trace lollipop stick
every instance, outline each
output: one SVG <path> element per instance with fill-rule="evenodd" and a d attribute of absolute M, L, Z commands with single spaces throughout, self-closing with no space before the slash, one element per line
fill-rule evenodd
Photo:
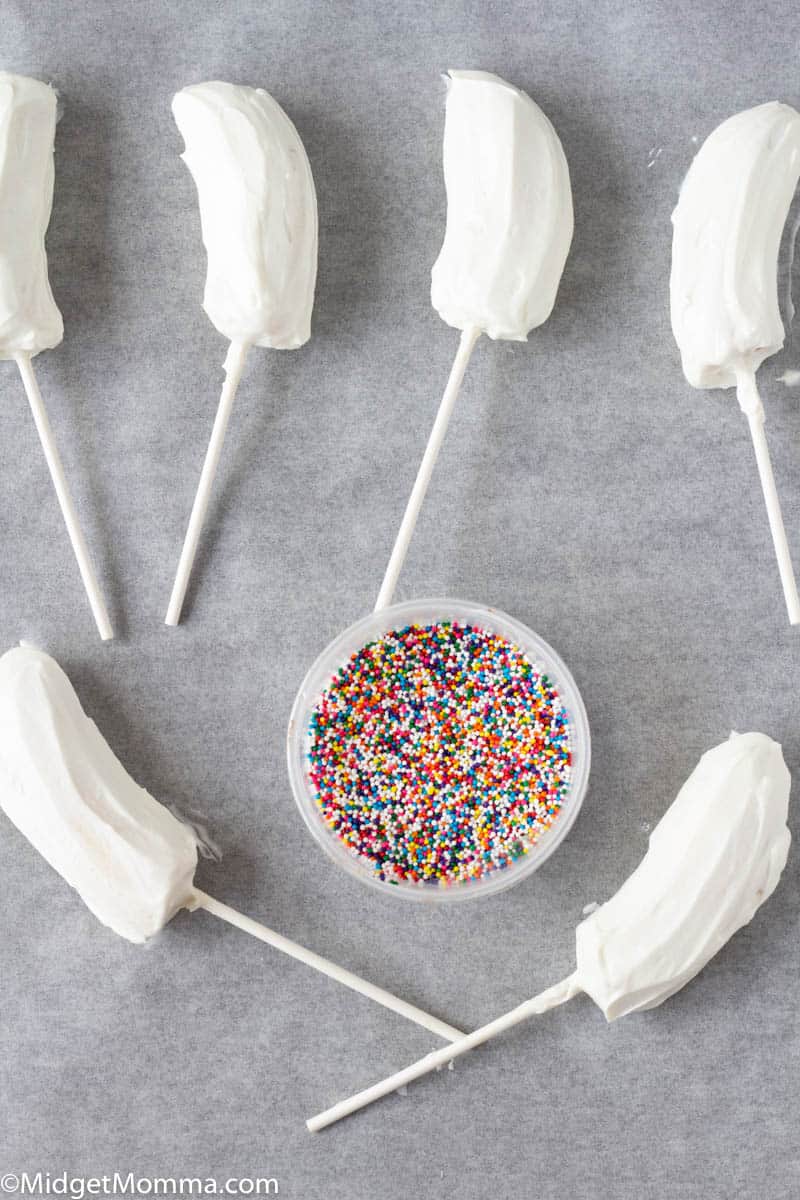
<path fill-rule="evenodd" d="M 428 1055 L 383 1081 L 330 1108 L 307 1121 L 307 1127 L 312 1132 L 316 1132 L 355 1112 L 384 1096 L 436 1069 L 530 1017 L 544 1012 L 565 1002 L 582 991 L 576 975 L 572 975 L 509 1012 L 450 1045 Z"/>
<path fill-rule="evenodd" d="M 476 328 L 467 328 L 462 332 L 459 346 L 446 387 L 403 518 L 391 555 L 375 607 L 377 612 L 390 605 L 432 474 L 463 379 L 472 351 L 481 332 Z"/>
<path fill-rule="evenodd" d="M 194 890 L 194 908 L 200 908 L 330 977 L 340 983 L 431 1031 L 449 1042 L 455 1042 L 464 1036 L 460 1031 L 348 971 L 297 944 L 200 891 Z"/>
<path fill-rule="evenodd" d="M 794 625 L 800 623 L 800 602 L 775 483 L 764 426 L 764 413 L 753 372 L 742 372 L 737 375 L 737 397 L 743 411 L 747 417 L 753 443 L 782 585 L 790 623 Z"/>
<path fill-rule="evenodd" d="M 208 506 L 210 496 L 233 404 L 244 366 L 248 348 L 244 343 L 231 342 L 224 364 L 225 376 L 218 408 L 200 478 L 170 599 L 165 624 L 175 627 L 179 622 L 186 592 Z"/>
<path fill-rule="evenodd" d="M 103 597 L 93 567 L 88 549 L 68 486 L 52 430 L 34 372 L 30 355 L 21 353 L 15 356 L 17 363 L 67 530 L 93 614 L 101 639 L 105 641 L 113 639 L 113 631 Z"/>

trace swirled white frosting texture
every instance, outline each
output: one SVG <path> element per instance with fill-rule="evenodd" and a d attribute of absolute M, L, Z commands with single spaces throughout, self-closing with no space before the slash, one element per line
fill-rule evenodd
<path fill-rule="evenodd" d="M 77 892 L 98 919 L 124 938 L 139 944 L 160 930 L 179 909 L 190 904 L 197 853 L 194 834 L 130 777 L 91 719 L 87 717 L 67 676 L 51 657 L 31 647 L 21 645 L 0 657 L 0 806 L 32 845 Z"/>
<path fill-rule="evenodd" d="M 449 71 L 443 152 L 447 210 L 446 235 L 432 273 L 431 302 L 445 322 L 458 329 L 477 328 L 494 338 L 525 341 L 530 330 L 543 323 L 552 311 L 573 234 L 573 206 L 568 166 L 561 143 L 550 121 L 528 95 L 496 76 L 482 71 Z"/>
<path fill-rule="evenodd" d="M 0 71 L 0 359 L 10 359 L 21 353 L 33 355 L 59 344 L 63 337 L 63 322 L 50 288 L 45 247 L 45 236 L 51 213 L 54 181 L 53 157 L 57 101 L 56 92 L 44 82 Z"/>
<path fill-rule="evenodd" d="M 778 744 L 761 733 L 737 735 L 706 753 L 652 833 L 646 856 L 617 893 L 577 928 L 577 976 L 583 990 L 600 1006 L 609 1021 L 631 1012 L 657 1006 L 693 978 L 741 926 L 747 924 L 776 887 L 786 861 L 791 838 L 786 822 L 791 779 Z"/>
<path fill-rule="evenodd" d="M 203 306 L 217 330 L 233 342 L 283 349 L 297 348 L 309 340 L 317 267 L 317 204 L 310 165 L 298 132 L 282 108 L 264 90 L 207 81 L 176 93 L 171 108 L 185 143 L 184 160 L 197 185 L 203 241 L 209 258 Z"/>
<path fill-rule="evenodd" d="M 771 102 L 740 112 L 720 124 L 705 141 L 688 169 L 674 213 L 670 299 L 672 326 L 687 381 L 697 388 L 728 388 L 737 384 L 737 370 L 753 373 L 764 360 L 781 349 L 785 338 L 778 304 L 777 261 L 781 237 L 800 172 L 800 113 L 786 104 Z"/>

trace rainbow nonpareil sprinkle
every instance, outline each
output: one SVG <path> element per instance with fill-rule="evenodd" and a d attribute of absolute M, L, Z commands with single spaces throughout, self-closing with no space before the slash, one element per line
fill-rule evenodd
<path fill-rule="evenodd" d="M 474 880 L 506 867 L 527 853 L 558 815 L 569 791 L 572 765 L 569 718 L 554 684 L 512 642 L 492 631 L 454 621 L 394 629 L 364 646 L 341 667 L 315 705 L 310 724 L 309 773 L 323 820 L 354 854 L 367 861 L 382 881 L 444 886 Z"/>

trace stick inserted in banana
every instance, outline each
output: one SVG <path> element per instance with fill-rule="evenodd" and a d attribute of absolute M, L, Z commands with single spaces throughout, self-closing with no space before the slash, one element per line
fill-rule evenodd
<path fill-rule="evenodd" d="M 308 1129 L 314 1133 L 441 1066 L 534 1015 L 541 1014 L 585 991 L 610 1020 L 661 1004 L 693 978 L 740 928 L 749 922 L 777 885 L 791 844 L 787 821 L 790 777 L 779 745 L 761 733 L 749 733 L 733 737 L 705 754 L 651 835 L 647 855 L 617 893 L 576 928 L 577 970 L 569 977 L 471 1034 L 307 1121 Z"/>
<path fill-rule="evenodd" d="M 451 1042 L 462 1035 L 456 1029 L 288 939 L 200 891 L 194 883 L 198 852 L 193 832 L 130 777 L 82 706 L 67 676 L 53 658 L 29 646 L 19 646 L 0 657 L 0 807 L 34 847 L 77 892 L 99 921 L 130 942 L 142 943 L 160 931 L 181 909 L 203 909 Z"/>
<path fill-rule="evenodd" d="M 777 260 L 782 233 L 800 174 L 800 114 L 789 106 L 774 101 L 739 113 L 717 126 L 700 149 L 687 173 L 672 220 L 674 225 L 670 290 L 672 325 L 688 383 L 697 388 L 736 388 L 739 403 L 748 420 L 790 624 L 800 624 L 800 603 L 764 429 L 764 412 L 755 381 L 759 364 L 782 348 L 785 336 L 778 303 Z"/>
<path fill-rule="evenodd" d="M 317 267 L 318 218 L 314 183 L 305 149 L 294 125 L 278 103 L 263 90 L 210 81 L 182 89 L 173 99 L 173 115 L 186 144 L 183 158 L 197 185 L 203 241 L 209 258 L 203 306 L 216 328 L 231 342 L 224 366 L 225 378 L 165 620 L 169 626 L 178 625 L 234 401 L 250 346 L 284 349 L 297 349 L 309 340 Z"/>

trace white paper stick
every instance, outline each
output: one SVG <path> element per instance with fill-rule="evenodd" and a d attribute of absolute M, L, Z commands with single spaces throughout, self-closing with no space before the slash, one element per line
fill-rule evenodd
<path fill-rule="evenodd" d="M 308 950 L 195 888 L 194 892 L 195 908 L 200 908 L 311 967 L 402 1016 L 416 1023 L 449 1042 L 456 1042 L 464 1036 L 460 1031 L 409 1003 L 398 998 L 381 988 L 366 981 L 313 952 Z"/>
<path fill-rule="evenodd" d="M 459 345 L 444 394 L 442 398 L 392 552 L 375 607 L 377 612 L 390 605 L 434 468 L 464 376 L 470 357 L 481 331 L 476 328 L 468 328 L 462 332 Z"/>
<path fill-rule="evenodd" d="M 113 638 L 113 631 L 101 590 L 96 577 L 89 552 L 67 482 L 52 430 L 35 375 L 30 355 L 21 353 L 15 356 L 55 490 L 84 586 L 101 639 L 105 641 Z"/>
<path fill-rule="evenodd" d="M 800 602 L 775 483 L 764 426 L 764 412 L 758 391 L 754 371 L 743 370 L 737 374 L 737 396 L 740 406 L 747 417 L 754 448 L 762 488 L 789 619 L 792 625 L 800 624 Z"/>
<path fill-rule="evenodd" d="M 574 974 L 507 1013 L 459 1040 L 420 1059 L 416 1063 L 308 1120 L 307 1127 L 312 1132 L 317 1132 L 426 1074 L 443 1066 L 531 1016 L 540 1014 L 567 1001 L 582 991 L 577 975 Z"/>
<path fill-rule="evenodd" d="M 186 592 L 194 561 L 233 404 L 244 366 L 248 348 L 248 344 L 232 342 L 224 363 L 225 376 L 217 412 L 201 474 L 170 599 L 165 622 L 168 626 L 175 626 L 179 623 Z"/>

